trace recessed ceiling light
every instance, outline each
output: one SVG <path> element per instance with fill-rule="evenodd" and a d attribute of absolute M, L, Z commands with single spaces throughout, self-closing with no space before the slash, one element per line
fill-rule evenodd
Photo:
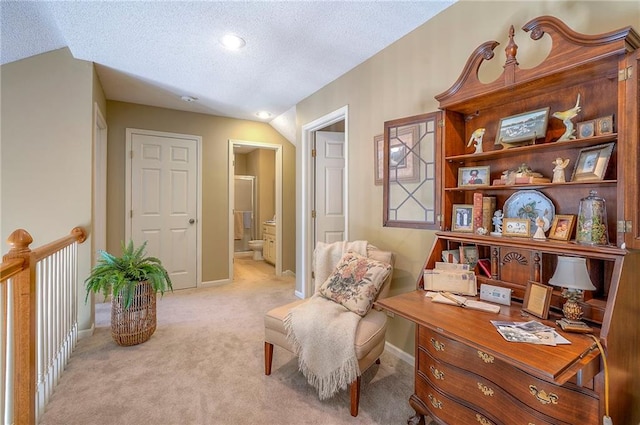
<path fill-rule="evenodd" d="M 238 50 L 244 47 L 246 43 L 244 39 L 234 34 L 225 34 L 220 40 L 221 44 L 226 48 L 230 50 Z"/>
<path fill-rule="evenodd" d="M 258 118 L 265 119 L 269 118 L 273 115 L 272 114 L 266 111 L 259 111 L 261 112 L 257 112 L 256 115 Z"/>
<path fill-rule="evenodd" d="M 181 95 L 181 99 L 186 102 L 194 102 L 198 100 L 198 98 L 186 95 L 182 96 Z"/>

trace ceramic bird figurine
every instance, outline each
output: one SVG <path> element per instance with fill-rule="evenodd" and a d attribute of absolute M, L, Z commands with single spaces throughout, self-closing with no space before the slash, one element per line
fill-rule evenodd
<path fill-rule="evenodd" d="M 565 126 L 566 129 L 564 133 L 558 140 L 559 141 L 572 140 L 576 138 L 574 134 L 574 127 L 573 123 L 571 119 L 575 118 L 581 109 L 580 105 L 580 94 L 578 94 L 576 105 L 572 108 L 568 110 L 561 112 L 555 112 L 552 116 L 561 120 Z"/>
<path fill-rule="evenodd" d="M 552 183 L 561 183 L 565 182 L 565 174 L 564 170 L 568 165 L 570 161 L 570 158 L 564 159 L 558 157 L 551 163 L 555 166 L 553 170 L 553 176 Z"/>
<path fill-rule="evenodd" d="M 482 153 L 483 151 L 482 146 L 482 142 L 483 136 L 485 133 L 485 128 L 478 128 L 473 132 L 467 145 L 467 147 L 469 147 L 473 144 L 475 143 L 475 152 L 473 153 Z"/>

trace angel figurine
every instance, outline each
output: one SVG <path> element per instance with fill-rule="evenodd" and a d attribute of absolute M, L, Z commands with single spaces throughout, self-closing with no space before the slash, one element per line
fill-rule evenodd
<path fill-rule="evenodd" d="M 478 128 L 473 132 L 467 145 L 467 147 L 469 147 L 473 144 L 475 147 L 475 154 L 484 152 L 483 151 L 482 144 L 482 140 L 485 133 L 485 128 Z"/>
<path fill-rule="evenodd" d="M 564 159 L 558 157 L 551 163 L 555 166 L 553 170 L 553 176 L 552 183 L 561 183 L 565 182 L 565 169 L 568 165 L 570 161 L 570 158 Z"/>
<path fill-rule="evenodd" d="M 546 223 L 543 217 L 538 217 L 535 222 L 536 222 L 536 226 L 537 228 L 535 234 L 533 235 L 533 239 L 542 240 L 546 240 L 546 237 L 544 229 Z"/>

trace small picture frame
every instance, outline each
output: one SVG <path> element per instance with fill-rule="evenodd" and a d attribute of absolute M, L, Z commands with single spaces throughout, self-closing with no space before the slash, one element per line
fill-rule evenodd
<path fill-rule="evenodd" d="M 522 310 L 542 319 L 547 319 L 552 295 L 553 287 L 549 285 L 546 285 L 532 281 L 528 281 L 523 304 Z"/>
<path fill-rule="evenodd" d="M 562 215 L 556 214 L 553 219 L 550 232 L 548 237 L 551 239 L 566 241 L 570 240 L 575 222 L 576 216 L 574 215 Z"/>
<path fill-rule="evenodd" d="M 452 231 L 457 232 L 464 232 L 473 233 L 473 204 L 454 204 L 452 210 Z"/>
<path fill-rule="evenodd" d="M 531 222 L 529 219 L 513 218 L 503 218 L 502 236 L 530 237 L 530 226 Z"/>
<path fill-rule="evenodd" d="M 470 264 L 470 270 L 473 270 L 477 264 L 479 259 L 479 255 L 477 246 L 473 245 L 469 245 L 465 246 L 459 246 L 460 262 L 462 264 Z"/>
<path fill-rule="evenodd" d="M 595 136 L 596 122 L 595 120 L 588 120 L 590 121 L 585 121 L 577 123 L 577 135 L 579 139 L 589 138 Z"/>
<path fill-rule="evenodd" d="M 502 118 L 499 123 L 498 132 L 495 143 L 497 145 L 503 143 L 526 142 L 534 143 L 536 139 L 545 138 L 548 122 L 548 118 L 550 107 L 524 113 L 508 117 Z"/>
<path fill-rule="evenodd" d="M 463 167 L 459 168 L 458 173 L 458 187 L 479 186 L 484 186 L 490 184 L 490 166 L 481 166 L 479 167 Z"/>
<path fill-rule="evenodd" d="M 595 121 L 595 135 L 599 136 L 604 135 L 613 134 L 613 115 L 603 117 L 597 118 Z"/>
<path fill-rule="evenodd" d="M 603 180 L 606 172 L 608 163 L 614 148 L 615 143 L 607 143 L 609 144 L 600 145 L 581 149 L 578 156 L 572 175 L 571 181 L 586 181 Z"/>

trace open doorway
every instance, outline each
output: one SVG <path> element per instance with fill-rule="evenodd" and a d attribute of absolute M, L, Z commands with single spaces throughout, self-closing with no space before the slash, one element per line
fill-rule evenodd
<path fill-rule="evenodd" d="M 250 242 L 249 237 L 253 240 L 262 240 L 267 246 L 262 248 L 264 255 L 264 250 L 274 266 L 276 276 L 282 275 L 282 226 L 281 222 L 282 212 L 282 149 L 280 145 L 261 142 L 235 140 L 231 139 L 229 145 L 229 276 L 232 281 L 234 276 L 234 259 L 236 251 L 243 251 L 253 256 L 254 252 L 246 251 Z M 273 157 L 274 170 L 261 180 L 260 172 L 252 172 L 254 178 L 253 182 L 255 190 L 250 194 L 254 205 L 249 209 L 245 208 L 236 210 L 236 177 L 240 174 L 247 177 L 248 173 L 244 168 L 238 175 L 236 168 L 236 154 L 244 155 L 256 151 L 269 152 L 273 155 L 263 155 L 262 158 Z M 268 188 L 261 193 L 269 193 L 270 188 L 273 195 L 262 195 L 274 197 L 274 208 L 270 210 L 269 206 L 260 206 L 260 184 Z M 269 226 L 269 230 L 273 234 L 263 235 L 264 226 Z M 249 235 L 244 235 L 246 230 Z M 245 238 L 247 243 L 244 245 Z"/>

